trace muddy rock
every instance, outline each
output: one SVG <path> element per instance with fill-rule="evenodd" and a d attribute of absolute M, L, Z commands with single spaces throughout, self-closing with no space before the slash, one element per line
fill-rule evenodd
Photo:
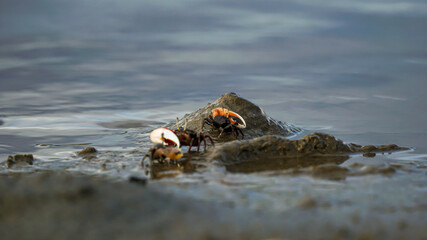
<path fill-rule="evenodd" d="M 287 167 L 307 167 L 305 163 L 316 165 L 316 159 L 321 157 L 335 161 L 335 156 L 345 156 L 354 153 L 362 153 L 367 151 L 371 152 L 392 151 L 404 150 L 408 148 L 399 147 L 395 145 L 366 146 L 362 146 L 355 144 L 346 144 L 330 135 L 322 133 L 314 133 L 297 140 L 292 140 L 286 139 L 276 136 L 266 136 L 257 138 L 250 140 L 235 141 L 222 144 L 209 153 L 208 159 L 212 161 L 218 161 L 225 165 L 241 164 L 245 162 L 258 162 L 260 165 L 269 164 L 268 161 L 278 161 L 295 162 L 291 164 Z M 319 163 L 324 164 L 324 161 Z"/>
<path fill-rule="evenodd" d="M 368 153 L 378 150 L 377 149 L 375 146 L 371 145 L 367 145 L 362 147 L 359 149 L 363 152 Z"/>
<path fill-rule="evenodd" d="M 321 133 L 313 133 L 312 135 L 308 135 L 298 140 L 290 140 L 275 136 L 266 136 L 249 140 L 229 142 L 215 148 L 207 158 L 211 160 L 217 160 L 225 164 L 239 163 L 246 161 L 252 161 L 260 159 L 265 159 L 285 157 L 303 157 L 308 155 L 335 154 L 349 153 L 352 152 L 351 148 L 340 140 L 335 139 L 333 136 Z"/>
<path fill-rule="evenodd" d="M 22 164 L 26 164 L 33 165 L 34 159 L 33 155 L 31 154 L 19 154 L 12 156 L 13 155 L 9 155 L 7 160 L 7 164 L 8 168 L 9 168 L 17 164 L 21 165 Z"/>
<path fill-rule="evenodd" d="M 93 147 L 87 147 L 77 153 L 77 155 L 89 161 L 89 160 L 93 160 L 97 159 L 97 153 L 98 151 Z"/>
<path fill-rule="evenodd" d="M 364 153 L 363 156 L 368 158 L 372 158 L 376 156 L 376 153 L 372 152 L 366 152 L 368 153 Z"/>
<path fill-rule="evenodd" d="M 97 153 L 97 150 L 93 147 L 87 147 L 82 150 L 83 151 L 78 152 L 78 155 L 82 155 L 91 154 Z"/>
<path fill-rule="evenodd" d="M 212 109 L 219 107 L 226 108 L 239 114 L 245 119 L 247 126 L 243 131 L 246 139 L 250 139 L 266 135 L 271 135 L 288 136 L 300 131 L 300 129 L 289 125 L 280 121 L 278 121 L 268 116 L 260 107 L 249 101 L 239 96 L 235 93 L 228 93 L 223 95 L 212 103 L 208 103 L 205 107 L 198 110 L 192 113 L 184 115 L 179 121 L 180 126 L 184 126 L 184 119 L 188 121 L 187 128 L 200 132 L 204 119 L 210 115 Z M 205 125 L 204 132 L 206 132 L 216 139 L 219 133 L 217 130 L 213 129 L 209 126 Z M 165 127 L 176 129 L 176 122 L 171 122 Z M 221 137 L 220 141 L 227 140 L 227 136 Z"/>

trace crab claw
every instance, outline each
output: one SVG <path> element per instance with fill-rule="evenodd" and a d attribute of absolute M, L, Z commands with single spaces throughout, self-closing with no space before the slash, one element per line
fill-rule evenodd
<path fill-rule="evenodd" d="M 246 128 L 246 123 L 244 119 L 238 114 L 232 111 L 228 111 L 229 116 L 231 116 L 239 118 L 243 124 L 244 125 L 242 125 L 238 123 L 237 122 L 237 127 L 242 128 Z M 230 119 L 232 123 L 235 123 L 235 120 L 234 122 Z"/>
<path fill-rule="evenodd" d="M 246 128 L 246 123 L 244 119 L 238 114 L 237 113 L 224 108 L 216 108 L 212 110 L 212 116 L 214 117 L 217 115 L 221 115 L 227 117 L 230 121 L 233 124 L 237 123 L 237 125 L 236 126 L 240 128 Z M 229 116 L 231 116 L 236 117 L 240 119 L 242 123 L 243 124 L 238 123 Z"/>
<path fill-rule="evenodd" d="M 150 135 L 150 140 L 154 143 L 163 143 L 167 145 L 176 145 L 179 149 L 180 145 L 180 142 L 178 138 L 173 131 L 167 128 L 158 128 L 154 130 L 153 130 Z"/>

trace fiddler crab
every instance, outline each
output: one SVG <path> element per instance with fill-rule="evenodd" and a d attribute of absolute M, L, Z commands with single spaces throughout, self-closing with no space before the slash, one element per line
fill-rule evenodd
<path fill-rule="evenodd" d="M 198 153 L 202 142 L 202 140 L 204 144 L 204 148 L 206 151 L 207 142 L 206 144 L 206 139 L 209 139 L 213 147 L 214 143 L 211 137 L 202 133 L 199 133 L 193 130 L 189 129 L 187 129 L 187 121 L 185 118 L 185 123 L 184 128 L 180 128 L 178 120 L 180 119 L 176 118 L 176 123 L 177 129 L 172 131 L 176 134 L 182 146 L 189 146 L 188 152 L 190 152 L 192 146 L 197 146 L 197 151 Z"/>
<path fill-rule="evenodd" d="M 237 138 L 240 132 L 242 136 L 242 140 L 244 137 L 244 132 L 240 129 L 246 128 L 246 123 L 244 119 L 238 114 L 234 112 L 224 108 L 216 108 L 211 111 L 209 118 L 205 118 L 202 124 L 202 131 L 205 123 L 216 129 L 220 130 L 220 134 L 219 134 L 218 138 L 225 132 L 231 133 Z M 239 119 L 242 123 L 237 122 L 233 117 Z"/>
<path fill-rule="evenodd" d="M 206 150 L 207 143 L 206 138 L 210 141 L 211 145 L 214 146 L 214 142 L 210 136 L 195 131 L 187 128 L 187 119 L 183 128 L 179 126 L 178 118 L 177 117 L 176 122 L 177 130 L 172 130 L 168 128 L 157 128 L 150 133 L 150 140 L 157 145 L 152 146 L 142 160 L 143 162 L 147 157 L 152 161 L 158 161 L 162 163 L 172 161 L 176 163 L 183 155 L 182 151 L 180 148 L 181 145 L 185 146 L 189 146 L 188 153 L 193 146 L 197 146 L 197 151 L 199 151 L 202 141 L 204 144 L 204 149 Z M 233 134 L 236 138 L 241 134 L 244 139 L 244 134 L 241 129 L 246 128 L 246 122 L 239 114 L 224 108 L 217 108 L 213 109 L 209 118 L 205 118 L 202 125 L 202 131 L 205 123 L 221 131 L 218 138 L 225 132 Z M 241 123 L 237 122 L 238 118 Z"/>
<path fill-rule="evenodd" d="M 183 154 L 180 148 L 180 142 L 178 138 L 173 131 L 167 128 L 160 128 L 153 130 L 150 134 L 150 140 L 157 145 L 152 146 L 142 160 L 142 163 L 148 156 L 151 161 L 158 161 L 162 163 L 166 162 L 170 163 L 171 160 L 175 162 L 183 156 Z"/>
<path fill-rule="evenodd" d="M 143 161 L 148 157 L 153 161 L 165 162 L 165 161 L 169 163 L 171 160 L 175 162 L 183 156 L 180 146 L 189 146 L 188 153 L 193 146 L 197 146 L 197 151 L 199 151 L 202 141 L 204 144 L 204 148 L 206 151 L 207 144 L 205 139 L 209 139 L 213 147 L 214 143 L 212 139 L 209 135 L 202 134 L 190 129 L 187 129 L 187 120 L 185 120 L 185 124 L 184 128 L 180 128 L 177 117 L 176 122 L 177 128 L 176 130 L 172 130 L 168 128 L 160 128 L 153 130 L 150 134 L 150 140 L 157 145 L 152 146 L 148 152 L 141 161 Z"/>

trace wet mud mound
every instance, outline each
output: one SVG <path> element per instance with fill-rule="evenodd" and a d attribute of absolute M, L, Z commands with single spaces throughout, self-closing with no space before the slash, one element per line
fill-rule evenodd
<path fill-rule="evenodd" d="M 188 122 L 187 128 L 200 132 L 204 119 L 208 117 L 213 109 L 219 107 L 226 108 L 239 114 L 245 119 L 247 126 L 243 131 L 246 139 L 250 139 L 266 135 L 271 135 L 288 136 L 301 131 L 300 129 L 269 117 L 260 107 L 245 99 L 240 97 L 235 93 L 228 93 L 223 95 L 212 103 L 209 103 L 204 107 L 192 113 L 184 115 L 179 121 L 180 126 L 184 126 L 185 118 Z M 203 132 L 208 132 L 216 141 L 219 133 L 217 130 L 213 129 L 209 126 L 205 125 Z M 173 129 L 177 128 L 175 122 L 173 122 L 165 126 Z M 226 135 L 225 137 L 220 139 L 221 141 L 229 140 Z"/>
<path fill-rule="evenodd" d="M 346 144 L 332 136 L 322 133 L 314 133 L 297 140 L 290 140 L 275 136 L 266 136 L 249 140 L 236 141 L 225 143 L 215 148 L 208 156 L 208 160 L 213 161 L 217 161 L 226 166 L 229 171 L 248 172 L 254 171 L 271 170 L 293 168 L 302 168 L 329 163 L 340 164 L 349 158 L 348 154 L 361 153 L 390 152 L 404 150 L 408 149 L 394 145 L 385 145 L 375 146 L 371 145 L 363 146 L 351 143 Z"/>
<path fill-rule="evenodd" d="M 377 153 L 399 151 L 408 149 L 393 144 L 376 146 L 372 145 L 364 146 L 352 143 L 347 144 L 330 135 L 322 133 L 314 133 L 297 140 L 291 140 L 283 138 L 301 132 L 301 129 L 273 119 L 266 114 L 260 107 L 234 93 L 226 93 L 212 103 L 208 103 L 205 107 L 186 115 L 179 120 L 180 126 L 184 126 L 184 119 L 188 121 L 187 128 L 201 132 L 203 120 L 209 116 L 212 109 L 219 107 L 227 108 L 238 113 L 245 119 L 247 126 L 243 131 L 245 135 L 245 139 L 236 139 L 230 134 L 218 138 L 219 131 L 205 125 L 204 133 L 210 135 L 218 143 L 215 148 L 210 149 L 205 159 L 217 162 L 225 166 L 228 171 L 246 173 L 271 170 L 300 169 L 308 168 L 304 171 L 297 171 L 297 173 L 305 173 L 323 176 L 331 166 L 322 167 L 322 165 L 334 164 L 334 169 L 341 173 L 357 175 L 360 171 L 353 169 L 339 168 L 341 164 L 350 158 L 350 154 L 359 153 L 366 157 L 375 157 Z M 176 122 L 171 122 L 165 127 L 176 129 Z M 388 172 L 381 170 L 369 172 L 376 173 Z"/>

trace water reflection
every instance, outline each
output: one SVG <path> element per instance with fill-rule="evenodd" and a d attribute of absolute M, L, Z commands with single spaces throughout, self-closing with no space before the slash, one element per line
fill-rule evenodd
<path fill-rule="evenodd" d="M 338 165 L 349 159 L 350 157 L 346 155 L 332 155 L 330 156 L 316 156 L 287 157 L 281 157 L 261 159 L 234 164 L 230 164 L 225 166 L 228 171 L 236 173 L 249 173 L 265 171 L 274 171 L 288 169 L 293 169 L 306 168 L 312 166 L 327 164 L 334 164 Z"/>
<path fill-rule="evenodd" d="M 164 162 L 152 161 L 146 157 L 146 160 L 141 161 L 141 166 L 144 168 L 146 176 L 151 179 L 157 179 L 175 177 L 182 174 L 190 174 L 198 172 L 202 172 L 206 171 L 206 164 L 205 160 L 206 154 L 205 152 L 186 152 L 182 158 L 175 162 Z"/>

